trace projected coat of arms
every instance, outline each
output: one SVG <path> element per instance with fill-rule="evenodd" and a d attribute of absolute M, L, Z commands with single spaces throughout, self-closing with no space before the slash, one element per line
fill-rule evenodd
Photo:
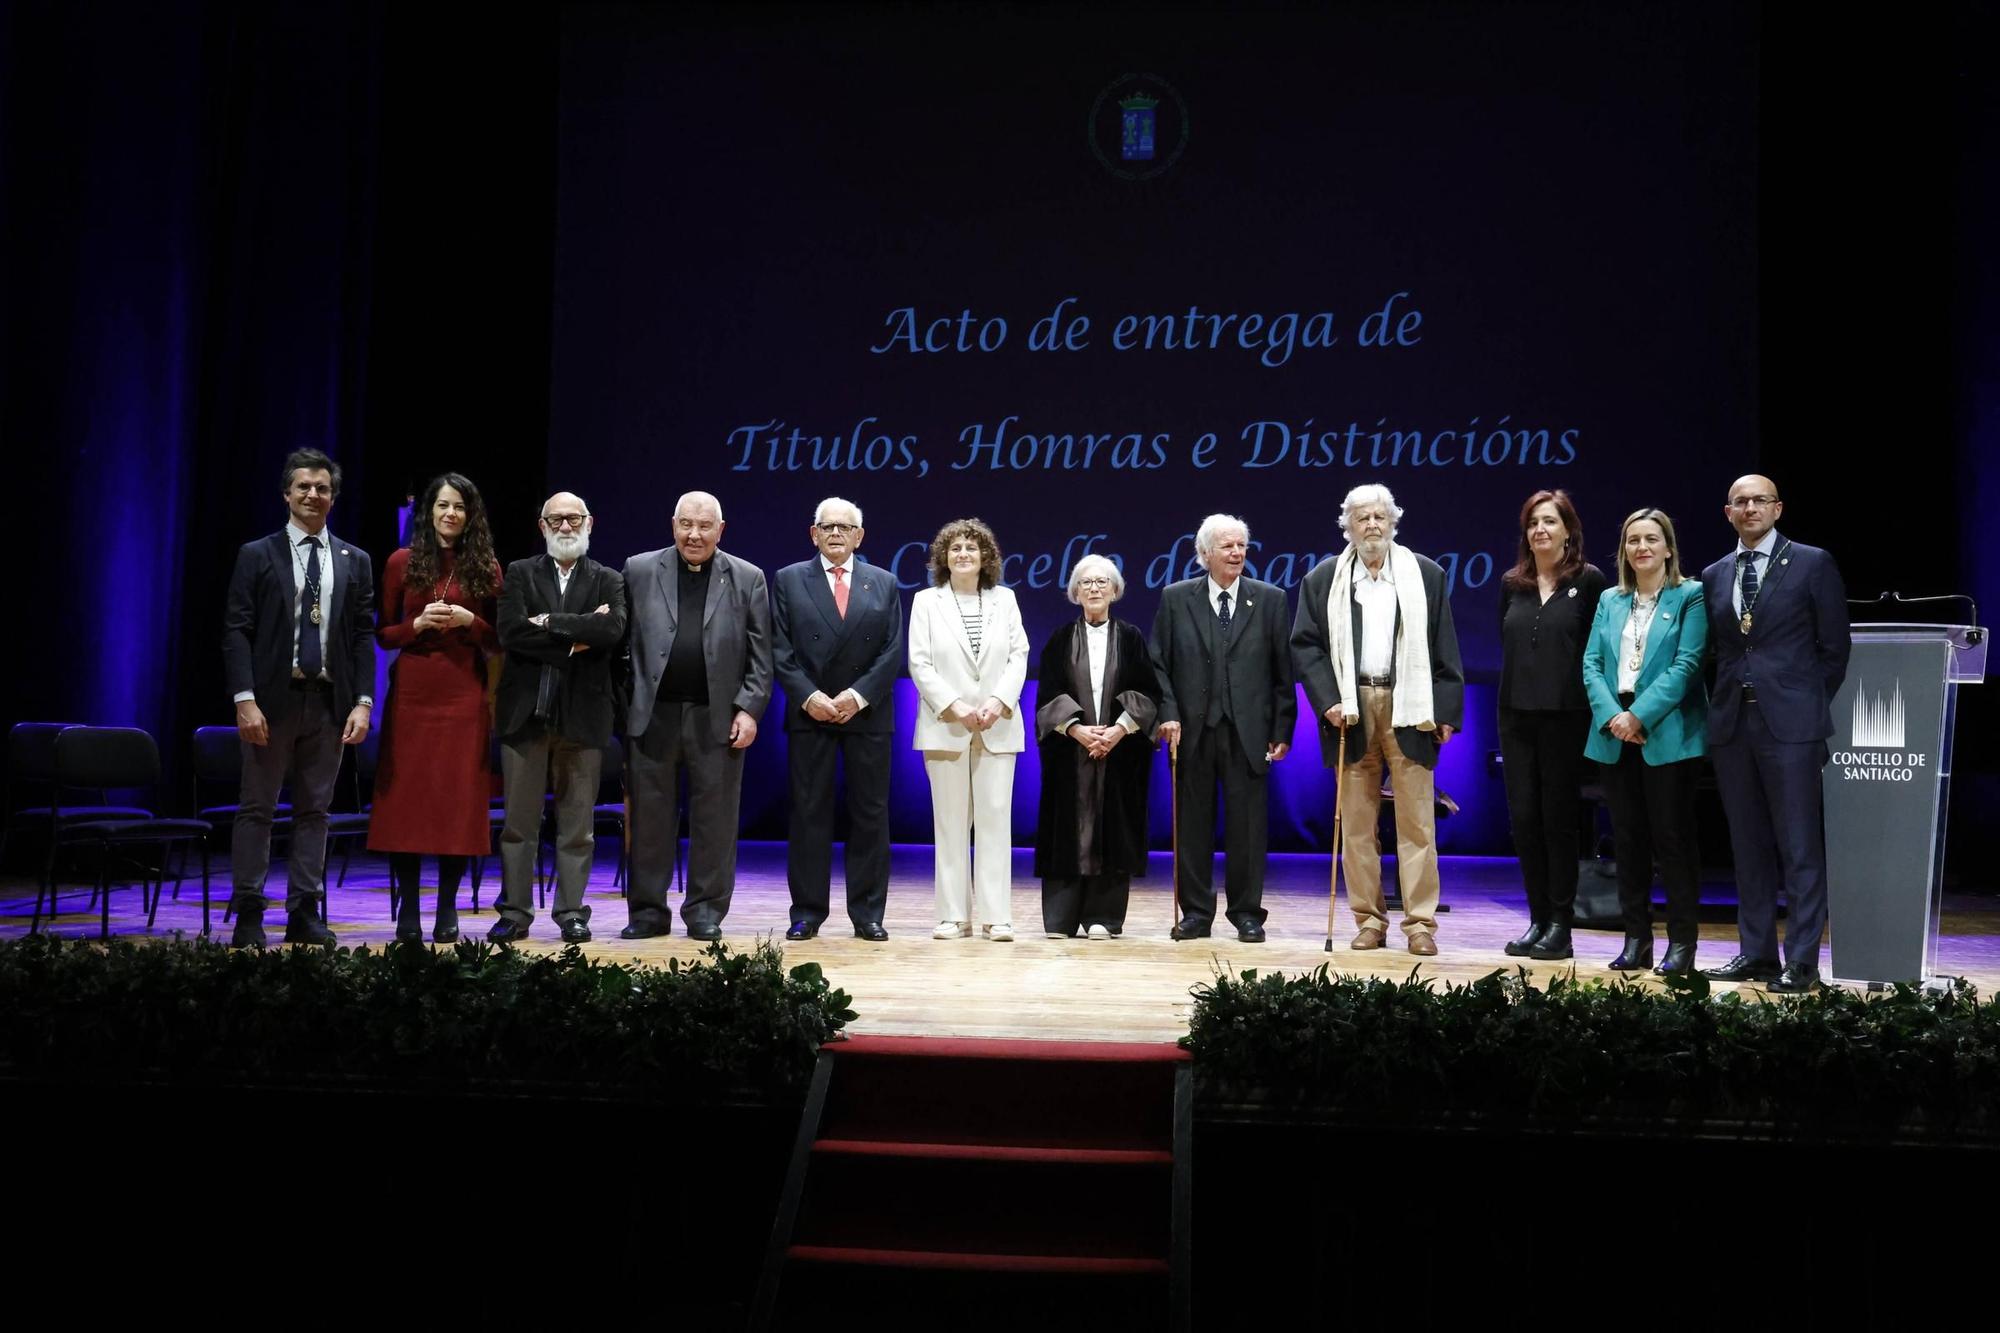
<path fill-rule="evenodd" d="M 1095 98 L 1088 119 L 1088 135 L 1092 152 L 1112 175 L 1130 181 L 1148 180 L 1167 172 L 1179 161 L 1189 142 L 1189 121 L 1186 105 L 1178 92 L 1165 80 L 1154 74 L 1125 74 L 1105 87 Z"/>

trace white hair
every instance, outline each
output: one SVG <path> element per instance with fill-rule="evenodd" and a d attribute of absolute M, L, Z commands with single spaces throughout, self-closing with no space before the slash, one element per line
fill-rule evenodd
<path fill-rule="evenodd" d="M 1345 535 L 1349 530 L 1351 513 L 1359 507 L 1381 504 L 1388 512 L 1390 535 L 1392 539 L 1405 511 L 1396 504 L 1393 495 L 1386 486 L 1378 483 L 1368 483 L 1353 488 L 1344 498 L 1339 518 L 1339 528 Z"/>
<path fill-rule="evenodd" d="M 715 496 L 703 491 L 691 491 L 681 495 L 677 500 L 673 512 L 677 517 L 683 507 L 692 503 L 698 507 L 712 510 L 718 523 L 725 521 L 721 504 Z"/>
<path fill-rule="evenodd" d="M 569 496 L 576 500 L 586 518 L 591 518 L 591 512 L 587 502 L 578 494 L 567 492 L 558 492 L 548 497 L 541 506 L 538 517 L 545 518 L 547 514 L 550 503 L 564 496 Z"/>
<path fill-rule="evenodd" d="M 1110 579 L 1112 601 L 1122 597 L 1125 590 L 1125 580 L 1121 571 L 1116 563 L 1103 555 L 1092 553 L 1080 558 L 1072 568 L 1067 587 L 1067 599 L 1074 604 L 1080 603 L 1079 591 L 1082 580 L 1095 574 L 1102 574 Z"/>
<path fill-rule="evenodd" d="M 854 516 L 854 525 L 859 528 L 864 526 L 860 507 L 841 497 L 830 496 L 820 501 L 815 508 L 813 518 L 816 527 L 824 520 L 824 514 L 829 507 L 844 508 L 851 511 Z"/>
<path fill-rule="evenodd" d="M 1204 560 L 1212 552 L 1217 541 L 1224 532 L 1241 530 L 1247 547 L 1249 539 L 1249 531 L 1247 523 L 1239 517 L 1223 513 L 1216 513 L 1209 516 L 1202 521 L 1195 535 L 1195 548 L 1197 556 Z"/>

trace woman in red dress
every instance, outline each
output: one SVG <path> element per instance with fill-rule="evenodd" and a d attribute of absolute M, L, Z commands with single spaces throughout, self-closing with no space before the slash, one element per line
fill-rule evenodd
<path fill-rule="evenodd" d="M 440 873 L 433 940 L 450 944 L 458 938 L 456 899 L 469 856 L 483 856 L 490 846 L 490 755 L 485 660 L 500 648 L 494 626 L 501 579 L 482 498 L 469 478 L 449 472 L 431 481 L 416 512 L 409 544 L 387 560 L 377 637 L 381 646 L 399 651 L 388 696 L 368 839 L 369 849 L 388 853 L 393 877 L 401 890 L 395 938 L 406 943 L 421 943 L 420 857 L 435 855 Z"/>

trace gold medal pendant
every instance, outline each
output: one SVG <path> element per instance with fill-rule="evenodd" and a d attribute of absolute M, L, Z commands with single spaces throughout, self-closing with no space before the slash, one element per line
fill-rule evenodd
<path fill-rule="evenodd" d="M 322 613 L 319 605 L 315 605 L 311 608 L 310 615 L 310 620 L 314 625 L 318 625 L 322 623 Z"/>
<path fill-rule="evenodd" d="M 1745 635 L 1751 632 L 1752 626 L 1752 613 L 1746 612 L 1740 616 L 1739 626 L 1740 632 Z"/>

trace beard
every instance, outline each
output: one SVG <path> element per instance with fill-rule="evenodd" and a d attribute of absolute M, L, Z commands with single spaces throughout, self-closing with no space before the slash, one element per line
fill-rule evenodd
<path fill-rule="evenodd" d="M 587 532 L 552 532 L 544 534 L 548 554 L 560 563 L 570 563 L 586 554 L 589 548 L 589 536 Z"/>
<path fill-rule="evenodd" d="M 1368 562 L 1378 562 L 1384 559 L 1393 539 L 1392 535 L 1378 538 L 1357 538 L 1353 543 L 1360 558 Z"/>

